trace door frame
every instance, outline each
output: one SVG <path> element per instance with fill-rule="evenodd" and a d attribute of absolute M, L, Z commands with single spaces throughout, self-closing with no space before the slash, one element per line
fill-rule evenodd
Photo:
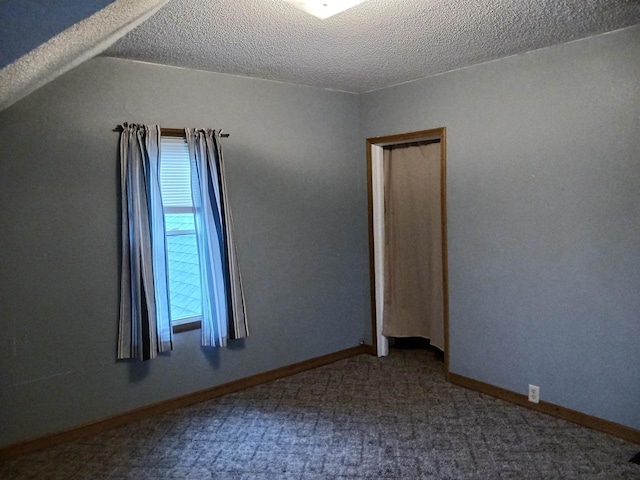
<path fill-rule="evenodd" d="M 394 135 L 367 138 L 367 174 L 369 233 L 370 287 L 372 323 L 372 338 L 377 356 L 386 356 L 388 352 L 388 340 L 382 334 L 382 326 L 384 278 L 384 181 L 382 160 L 384 147 L 440 139 L 441 187 L 441 223 L 442 245 L 442 273 L 444 312 L 444 339 L 445 343 L 444 362 L 445 377 L 449 375 L 450 344 L 449 339 L 449 306 L 448 283 L 447 226 L 446 191 L 446 127 L 432 129 Z"/>

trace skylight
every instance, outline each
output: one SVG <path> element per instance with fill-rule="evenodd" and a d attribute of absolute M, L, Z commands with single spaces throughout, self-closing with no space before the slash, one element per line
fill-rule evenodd
<path fill-rule="evenodd" d="M 325 19 L 353 7 L 363 2 L 365 0 L 284 0 L 297 8 L 321 19 Z"/>

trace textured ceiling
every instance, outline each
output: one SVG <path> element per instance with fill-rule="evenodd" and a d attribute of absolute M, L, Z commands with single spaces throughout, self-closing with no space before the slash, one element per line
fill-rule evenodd
<path fill-rule="evenodd" d="M 80 3 L 76 0 L 37 1 L 31 0 L 1 0 L 0 5 L 0 68 L 9 64 L 71 26 L 93 14 L 97 11 L 107 6 L 113 0 L 84 0 Z"/>
<path fill-rule="evenodd" d="M 164 64 L 362 93 L 514 54 L 570 41 L 640 23 L 640 0 L 370 0 L 326 20 L 319 20 L 280 0 L 171 0 L 166 6 L 107 50 L 106 55 Z"/>
<path fill-rule="evenodd" d="M 80 20 L 0 69 L 0 111 L 74 67 L 102 52 L 120 38 L 159 10 L 169 0 L 115 0 L 107 6 L 88 17 Z M 45 37 L 61 28 L 61 21 L 73 6 L 70 0 L 54 2 L 42 11 L 35 8 L 35 4 L 41 4 L 44 0 L 36 0 L 31 4 L 24 6 L 25 10 L 5 8 L 14 5 L 14 1 L 0 0 L 6 2 L 0 9 L 0 13 L 9 13 L 8 18 L 0 18 L 0 27 L 13 23 L 20 24 L 21 28 L 1 30 L 0 39 L 22 29 L 29 38 L 27 44 L 31 45 L 42 40 L 40 34 L 30 35 L 26 33 L 41 27 L 49 33 Z M 20 51 L 20 45 L 10 44 L 6 50 L 3 45 L 2 51 L 13 52 Z M 101 3 L 92 3 L 93 8 L 99 7 Z M 15 14 L 19 16 L 14 19 L 10 16 Z M 41 26 L 50 22 L 47 28 Z M 28 11 L 31 15 L 26 15 L 23 11 Z"/>

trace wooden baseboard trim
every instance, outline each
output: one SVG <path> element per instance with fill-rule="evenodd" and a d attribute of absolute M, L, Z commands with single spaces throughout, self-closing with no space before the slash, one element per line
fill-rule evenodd
<path fill-rule="evenodd" d="M 364 351 L 364 353 L 374 356 L 377 356 L 377 351 L 376 346 L 363 344 L 359 346 L 362 347 Z"/>
<path fill-rule="evenodd" d="M 457 385 L 473 390 L 543 413 L 599 431 L 603 432 L 634 443 L 640 444 L 640 431 L 626 426 L 551 403 L 542 401 L 537 404 L 528 401 L 528 396 L 521 394 L 457 374 L 449 373 L 449 381 Z"/>
<path fill-rule="evenodd" d="M 265 383 L 286 377 L 345 359 L 362 354 L 370 354 L 372 347 L 367 344 L 354 347 L 300 362 L 265 372 L 165 401 L 153 404 L 121 414 L 64 431 L 25 441 L 0 448 L 0 460 L 5 460 L 98 433 L 156 415 L 219 397 Z"/>

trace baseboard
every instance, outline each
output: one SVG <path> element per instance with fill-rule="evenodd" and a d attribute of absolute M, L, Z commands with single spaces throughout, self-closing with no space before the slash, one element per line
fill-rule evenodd
<path fill-rule="evenodd" d="M 371 354 L 372 347 L 368 345 L 360 345 L 355 347 L 343 350 L 258 374 L 165 401 L 153 404 L 105 419 L 87 424 L 64 431 L 25 441 L 0 448 L 0 460 L 5 460 L 98 433 L 156 415 L 219 397 L 265 383 L 309 370 L 361 354 Z"/>
<path fill-rule="evenodd" d="M 528 397 L 524 395 L 460 375 L 451 373 L 449 375 L 449 381 L 457 385 L 489 395 L 518 405 L 590 428 L 596 430 L 603 432 L 634 443 L 640 444 L 640 431 L 623 425 L 554 404 L 552 403 L 541 401 L 537 404 L 528 401 Z"/>
<path fill-rule="evenodd" d="M 375 346 L 373 345 L 368 345 L 364 344 L 359 346 L 364 350 L 362 351 L 366 354 L 368 354 L 373 356 L 377 356 L 377 350 Z"/>

